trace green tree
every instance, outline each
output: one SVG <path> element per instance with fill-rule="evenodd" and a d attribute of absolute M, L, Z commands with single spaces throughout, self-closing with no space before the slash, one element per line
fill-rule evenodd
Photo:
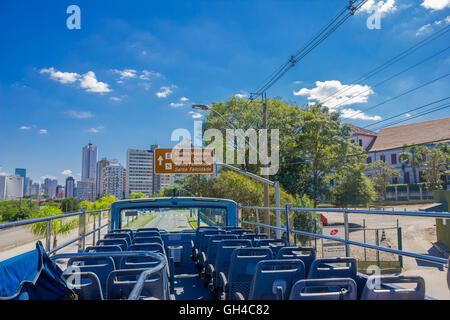
<path fill-rule="evenodd" d="M 78 226 L 78 220 L 73 218 L 65 218 L 61 219 L 56 219 L 51 221 L 51 236 L 53 236 L 53 248 L 57 246 L 57 237 L 61 235 L 68 234 L 72 230 Z M 43 209 L 33 214 L 32 218 L 40 218 L 60 215 L 62 212 L 60 209 L 52 206 L 45 206 Z M 33 234 L 44 237 L 47 237 L 47 222 L 33 224 L 30 228 Z"/>
<path fill-rule="evenodd" d="M 148 196 L 141 192 L 137 193 L 131 193 L 128 199 L 133 199 L 148 198 Z"/>
<path fill-rule="evenodd" d="M 404 165 L 410 164 L 412 168 L 414 179 L 414 183 L 418 183 L 417 176 L 417 170 L 422 166 L 426 159 L 427 152 L 427 148 L 424 146 L 420 146 L 412 144 L 413 145 L 407 145 L 403 146 L 403 152 L 400 154 L 399 159 L 402 164 L 402 169 Z"/>
<path fill-rule="evenodd" d="M 385 199 L 386 188 L 389 184 L 389 179 L 401 177 L 400 176 L 399 172 L 395 169 L 391 167 L 385 162 L 381 160 L 368 164 L 368 170 L 370 175 L 370 179 L 371 179 L 379 195 L 379 199 Z"/>
<path fill-rule="evenodd" d="M 78 210 L 79 206 L 79 200 L 76 198 L 63 198 L 61 202 L 61 210 L 66 213 L 69 212 L 75 212 Z"/>
<path fill-rule="evenodd" d="M 293 211 L 291 220 L 293 228 L 297 230 L 313 233 L 321 233 L 322 228 L 322 224 L 320 220 L 320 215 L 312 212 L 298 211 Z M 296 195 L 293 205 L 294 207 L 305 208 L 314 208 L 314 201 L 305 194 L 302 196 Z M 312 238 L 304 235 L 296 234 L 295 237 L 302 245 L 306 245 L 308 241 Z"/>
<path fill-rule="evenodd" d="M 0 216 L 2 221 L 7 222 L 22 220 L 30 218 L 33 214 L 39 210 L 38 205 L 30 200 L 9 200 L 5 201 L 0 201 Z"/>
<path fill-rule="evenodd" d="M 450 158 L 448 154 L 438 148 L 435 148 L 427 152 L 427 159 L 424 164 L 424 169 L 423 171 L 426 182 L 427 189 L 431 191 L 436 190 L 441 190 L 443 182 L 440 176 L 444 175 L 449 174 L 448 170 L 447 170 Z"/>
<path fill-rule="evenodd" d="M 366 206 L 375 199 L 375 191 L 372 182 L 363 172 L 366 167 L 364 164 L 359 166 L 346 166 L 342 177 L 336 181 L 337 185 L 332 188 L 332 203 L 338 207 L 346 208 L 350 206 L 358 206 L 356 205 Z"/>

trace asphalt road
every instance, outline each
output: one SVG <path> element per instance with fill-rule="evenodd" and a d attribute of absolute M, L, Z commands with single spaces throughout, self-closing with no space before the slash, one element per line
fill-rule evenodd
<path fill-rule="evenodd" d="M 145 227 L 154 227 L 165 230 L 171 232 L 178 232 L 184 230 L 188 230 L 192 229 L 188 221 L 189 211 L 165 211 L 161 212 L 158 212 L 156 218 L 149 222 Z"/>

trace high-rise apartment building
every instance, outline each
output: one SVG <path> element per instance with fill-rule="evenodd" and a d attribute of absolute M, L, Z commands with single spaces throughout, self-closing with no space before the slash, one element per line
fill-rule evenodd
<path fill-rule="evenodd" d="M 83 147 L 82 154 L 82 181 L 89 180 L 91 180 L 95 182 L 96 176 L 97 154 L 97 146 L 94 145 L 90 143 L 87 146 Z"/>
<path fill-rule="evenodd" d="M 56 189 L 58 184 L 57 180 L 48 178 L 44 179 L 43 190 L 44 195 L 48 195 L 51 198 L 55 198 L 56 196 Z"/>
<path fill-rule="evenodd" d="M 105 170 L 108 165 L 109 165 L 110 161 L 105 158 L 103 158 L 103 159 L 97 162 L 96 175 L 96 197 L 97 199 L 104 195 L 105 193 L 104 189 L 105 187 Z"/>
<path fill-rule="evenodd" d="M 65 183 L 65 198 L 70 198 L 74 197 L 74 195 L 75 181 L 73 177 L 67 177 Z"/>
<path fill-rule="evenodd" d="M 0 174 L 0 200 L 5 200 L 6 198 L 6 180 L 7 176 L 5 175 Z"/>
<path fill-rule="evenodd" d="M 153 191 L 153 150 L 146 150 L 128 149 L 127 152 L 126 177 L 126 198 L 132 193 L 137 193 L 141 192 L 147 195 L 152 195 Z"/>
<path fill-rule="evenodd" d="M 118 163 L 116 159 L 115 161 L 112 160 L 105 169 L 104 190 L 104 194 L 109 195 L 113 195 L 119 199 L 123 199 L 124 195 L 124 170 L 123 166 Z"/>
<path fill-rule="evenodd" d="M 86 181 L 78 181 L 77 184 L 77 198 L 82 201 L 85 200 L 90 201 L 94 201 L 95 199 L 95 186 L 94 188 L 95 183 L 94 182 L 89 180 L 84 180 Z"/>
<path fill-rule="evenodd" d="M 10 176 L 0 175 L 0 200 L 17 200 L 23 197 L 23 188 L 24 180 L 22 176 Z"/>

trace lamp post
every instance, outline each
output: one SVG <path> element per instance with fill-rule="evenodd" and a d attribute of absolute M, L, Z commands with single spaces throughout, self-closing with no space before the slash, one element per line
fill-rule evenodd
<path fill-rule="evenodd" d="M 275 197 L 276 207 L 279 208 L 280 206 L 280 202 L 279 181 L 272 181 L 268 179 L 268 176 L 261 177 L 252 173 L 237 168 L 228 164 L 221 164 L 221 165 L 250 177 L 264 183 L 264 206 L 269 207 L 269 194 L 268 189 L 269 185 L 275 187 Z M 206 105 L 197 104 L 192 106 L 193 109 L 204 111 L 212 111 L 218 115 L 222 119 L 239 134 L 243 138 L 245 144 L 245 139 L 237 128 L 221 114 L 217 111 L 213 109 Z M 281 226 L 281 222 L 280 211 L 276 209 L 276 226 L 279 227 Z M 252 145 L 251 145 L 249 140 L 249 146 L 262 158 L 263 158 L 256 148 Z M 270 225 L 270 215 L 268 214 L 268 219 L 264 219 L 264 223 Z M 276 232 L 277 238 L 281 238 L 281 231 L 277 229 Z M 267 230 L 269 235 L 270 235 L 270 230 Z"/>

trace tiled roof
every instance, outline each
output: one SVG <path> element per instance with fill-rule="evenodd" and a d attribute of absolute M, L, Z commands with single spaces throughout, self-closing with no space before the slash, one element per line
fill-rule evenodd
<path fill-rule="evenodd" d="M 377 136 L 377 133 L 376 133 L 372 131 L 368 130 L 352 125 L 351 124 L 352 128 L 352 132 L 351 130 L 352 135 L 362 135 L 373 136 Z"/>
<path fill-rule="evenodd" d="M 394 127 L 384 128 L 379 131 L 375 140 L 375 141 L 369 150 L 370 152 L 377 151 L 386 150 L 403 147 L 404 145 L 419 144 L 425 144 L 448 141 L 450 140 L 450 117 L 445 118 L 409 124 Z"/>

